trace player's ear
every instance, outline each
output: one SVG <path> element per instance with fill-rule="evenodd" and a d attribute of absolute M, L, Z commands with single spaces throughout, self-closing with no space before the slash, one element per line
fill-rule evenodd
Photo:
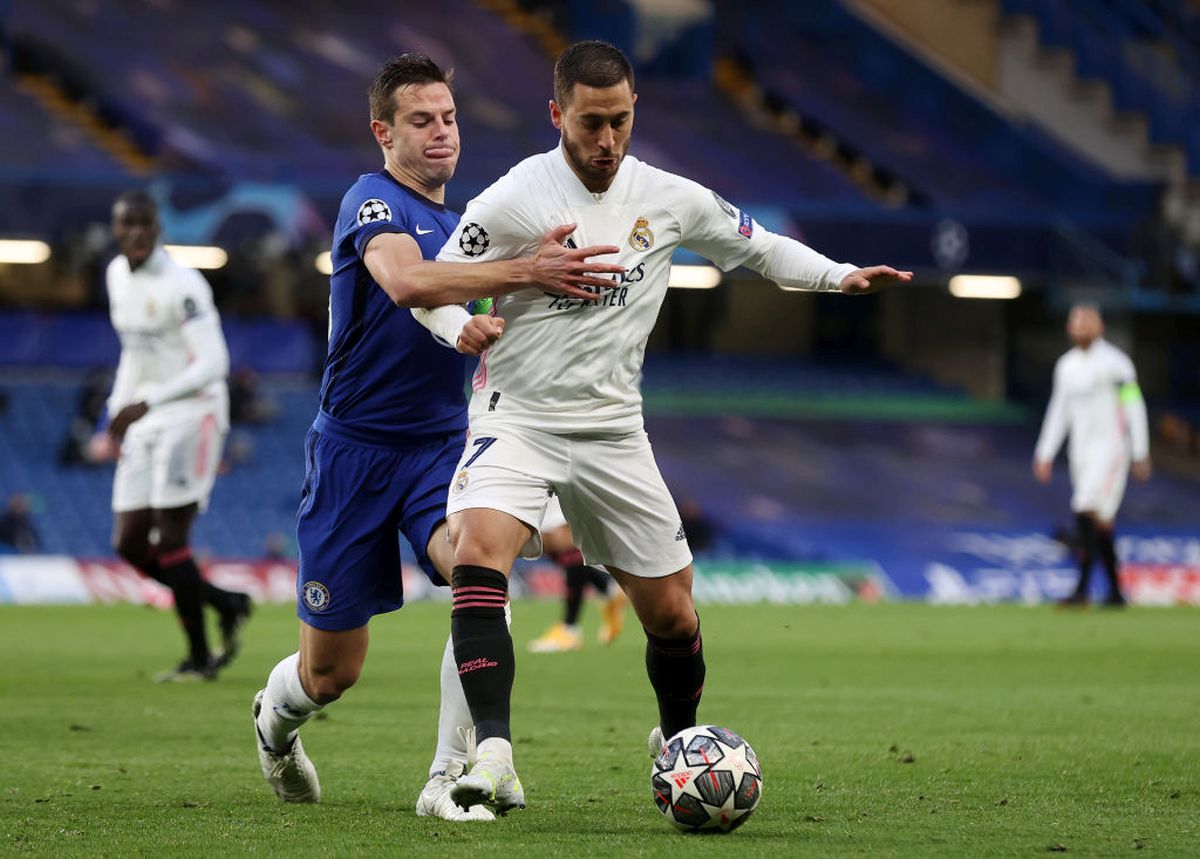
<path fill-rule="evenodd" d="M 373 135 L 379 145 L 385 148 L 390 148 L 392 144 L 392 129 L 390 125 L 379 120 L 372 119 L 370 125 Z"/>
<path fill-rule="evenodd" d="M 553 126 L 561 131 L 563 122 L 563 113 L 557 102 L 551 98 L 549 105 L 550 116 Z"/>

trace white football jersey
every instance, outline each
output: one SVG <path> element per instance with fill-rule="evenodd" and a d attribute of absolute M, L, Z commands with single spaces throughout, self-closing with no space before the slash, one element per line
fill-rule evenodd
<path fill-rule="evenodd" d="M 492 410 L 534 420 L 540 430 L 556 433 L 590 432 L 625 433 L 642 427 L 639 381 L 646 344 L 666 294 L 673 251 L 681 246 L 706 258 L 728 272 L 754 255 L 765 232 L 751 217 L 699 184 L 625 156 L 610 188 L 605 193 L 590 193 L 570 167 L 560 148 L 524 160 L 468 204 L 457 229 L 437 257 L 444 262 L 482 262 L 527 256 L 536 250 L 546 230 L 571 222 L 578 226 L 567 242 L 571 246 L 613 245 L 621 248 L 616 258 L 603 259 L 627 268 L 608 288 L 590 288 L 603 296 L 594 303 L 552 295 L 531 288 L 497 298 L 493 312 L 506 321 L 501 339 L 482 355 L 473 382 L 472 415 Z M 811 252 L 823 279 L 816 288 L 834 288 L 852 266 L 840 265 Z"/>
<path fill-rule="evenodd" d="M 1053 391 L 1036 449 L 1036 458 L 1041 461 L 1053 461 L 1066 435 L 1070 436 L 1068 454 L 1073 465 L 1106 460 L 1116 453 L 1127 451 L 1136 461 L 1148 457 L 1148 429 L 1144 407 L 1139 393 L 1129 409 L 1122 406 L 1122 385 L 1136 385 L 1136 371 L 1130 358 L 1121 350 L 1104 339 L 1097 339 L 1086 349 L 1074 347 L 1058 359 L 1054 372 Z"/>
<path fill-rule="evenodd" d="M 160 245 L 143 264 L 131 272 L 126 256 L 117 255 L 108 266 L 106 277 L 111 320 L 121 344 L 121 356 L 108 408 L 110 418 L 126 405 L 146 401 L 151 409 L 139 423 L 156 424 L 191 415 L 198 409 L 214 411 L 222 428 L 228 426 L 228 352 L 209 284 L 197 271 L 178 265 Z"/>

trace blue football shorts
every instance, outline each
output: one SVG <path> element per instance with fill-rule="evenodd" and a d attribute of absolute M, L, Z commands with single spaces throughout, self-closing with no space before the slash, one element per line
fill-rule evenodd
<path fill-rule="evenodd" d="M 297 583 L 298 617 L 308 625 L 331 632 L 360 628 L 375 615 L 396 610 L 404 604 L 398 531 L 409 541 L 424 572 L 437 585 L 446 585 L 426 553 L 430 537 L 445 517 L 447 490 L 464 445 L 465 433 L 457 432 L 402 448 L 380 448 L 344 440 L 311 427 L 305 440 L 306 473 L 297 520 L 299 567 Z"/>

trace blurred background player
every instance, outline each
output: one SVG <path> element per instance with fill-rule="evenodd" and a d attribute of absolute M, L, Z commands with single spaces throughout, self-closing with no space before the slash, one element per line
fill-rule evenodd
<path fill-rule="evenodd" d="M 445 187 L 458 165 L 460 141 L 449 77 L 427 56 L 405 53 L 382 66 L 370 88 L 370 127 L 384 158 L 384 169 L 360 177 L 344 196 L 333 239 L 329 342 L 318 413 L 305 441 L 307 469 L 297 518 L 299 650 L 278 662 L 252 704 L 262 774 L 284 802 L 318 802 L 321 794 L 318 776 L 299 739 L 300 726 L 356 683 L 365 662 L 370 618 L 402 607 L 403 599 L 398 531 L 403 533 L 416 553 L 419 566 L 435 584 L 444 584 L 452 562 L 445 531 L 446 493 L 464 443 L 466 358 L 446 352 L 413 317 L 463 353 L 478 354 L 502 334 L 504 322 L 488 315 L 471 315 L 457 303 L 432 314 L 403 312 L 396 307 L 465 302 L 529 285 L 567 295 L 591 297 L 578 286 L 601 281 L 586 274 L 585 257 L 607 249 L 568 250 L 560 244 L 568 228 L 548 233 L 532 257 L 487 267 L 427 263 L 457 227 L 458 215 L 444 207 Z M 484 807 L 457 809 L 448 794 L 469 758 L 471 720 L 448 641 L 442 664 L 438 747 L 428 781 L 417 800 L 417 813 L 455 820 L 487 820 L 494 816 Z"/>
<path fill-rule="evenodd" d="M 138 570 L 171 588 L 189 653 L 175 669 L 157 677 L 161 680 L 212 679 L 237 653 L 239 629 L 252 610 L 248 595 L 220 589 L 202 577 L 190 550 L 190 531 L 196 515 L 207 507 L 228 426 L 228 352 L 209 285 L 199 273 L 176 263 L 158 242 L 160 227 L 155 202 L 142 191 L 122 193 L 113 206 L 111 228 L 119 250 L 106 272 L 110 317 L 121 343 L 121 355 L 107 406 L 108 429 L 93 440 L 93 451 L 102 458 L 119 454 L 113 485 L 114 545 L 119 555 Z M 219 612 L 224 649 L 215 656 L 209 650 L 203 608 L 206 603 Z"/>
<path fill-rule="evenodd" d="M 582 647 L 583 636 L 579 620 L 586 590 L 589 585 L 604 598 L 601 608 L 601 626 L 598 632 L 598 641 L 602 644 L 611 644 L 622 632 L 624 620 L 624 610 L 628 600 L 623 591 L 605 571 L 586 564 L 563 514 L 558 497 L 554 496 L 550 501 L 540 527 L 544 554 L 563 570 L 565 587 L 563 620 L 554 624 L 543 634 L 529 643 L 529 651 L 536 653 L 554 653 L 578 650 Z"/>
<path fill-rule="evenodd" d="M 1071 436 L 1068 454 L 1073 492 L 1071 505 L 1076 517 L 1080 574 L 1075 592 L 1062 603 L 1079 606 L 1087 604 L 1090 571 L 1098 557 L 1109 581 L 1108 605 L 1126 605 L 1119 583 L 1114 540 L 1114 519 L 1122 500 L 1131 463 L 1134 475 L 1141 481 L 1149 480 L 1151 472 L 1147 415 L 1133 363 L 1126 354 L 1103 338 L 1104 324 L 1097 306 L 1077 303 L 1070 311 L 1066 331 L 1074 347 L 1060 358 L 1055 366 L 1052 392 L 1035 453 L 1033 472 L 1041 483 L 1051 482 L 1053 460 L 1067 435 Z"/>

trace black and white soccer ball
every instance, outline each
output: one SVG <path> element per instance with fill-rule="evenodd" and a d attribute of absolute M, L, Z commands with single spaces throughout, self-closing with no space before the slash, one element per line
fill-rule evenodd
<path fill-rule="evenodd" d="M 669 739 L 652 765 L 651 782 L 654 801 L 659 810 L 672 825 L 685 832 L 710 831 L 729 832 L 745 822 L 759 803 L 763 782 L 760 764 L 751 746 L 737 734 L 725 728 L 706 725 L 685 729 Z"/>
<path fill-rule="evenodd" d="M 490 244 L 490 237 L 484 227 L 476 223 L 467 223 L 460 232 L 459 242 L 460 248 L 465 255 L 473 257 L 481 255 L 487 250 Z"/>

